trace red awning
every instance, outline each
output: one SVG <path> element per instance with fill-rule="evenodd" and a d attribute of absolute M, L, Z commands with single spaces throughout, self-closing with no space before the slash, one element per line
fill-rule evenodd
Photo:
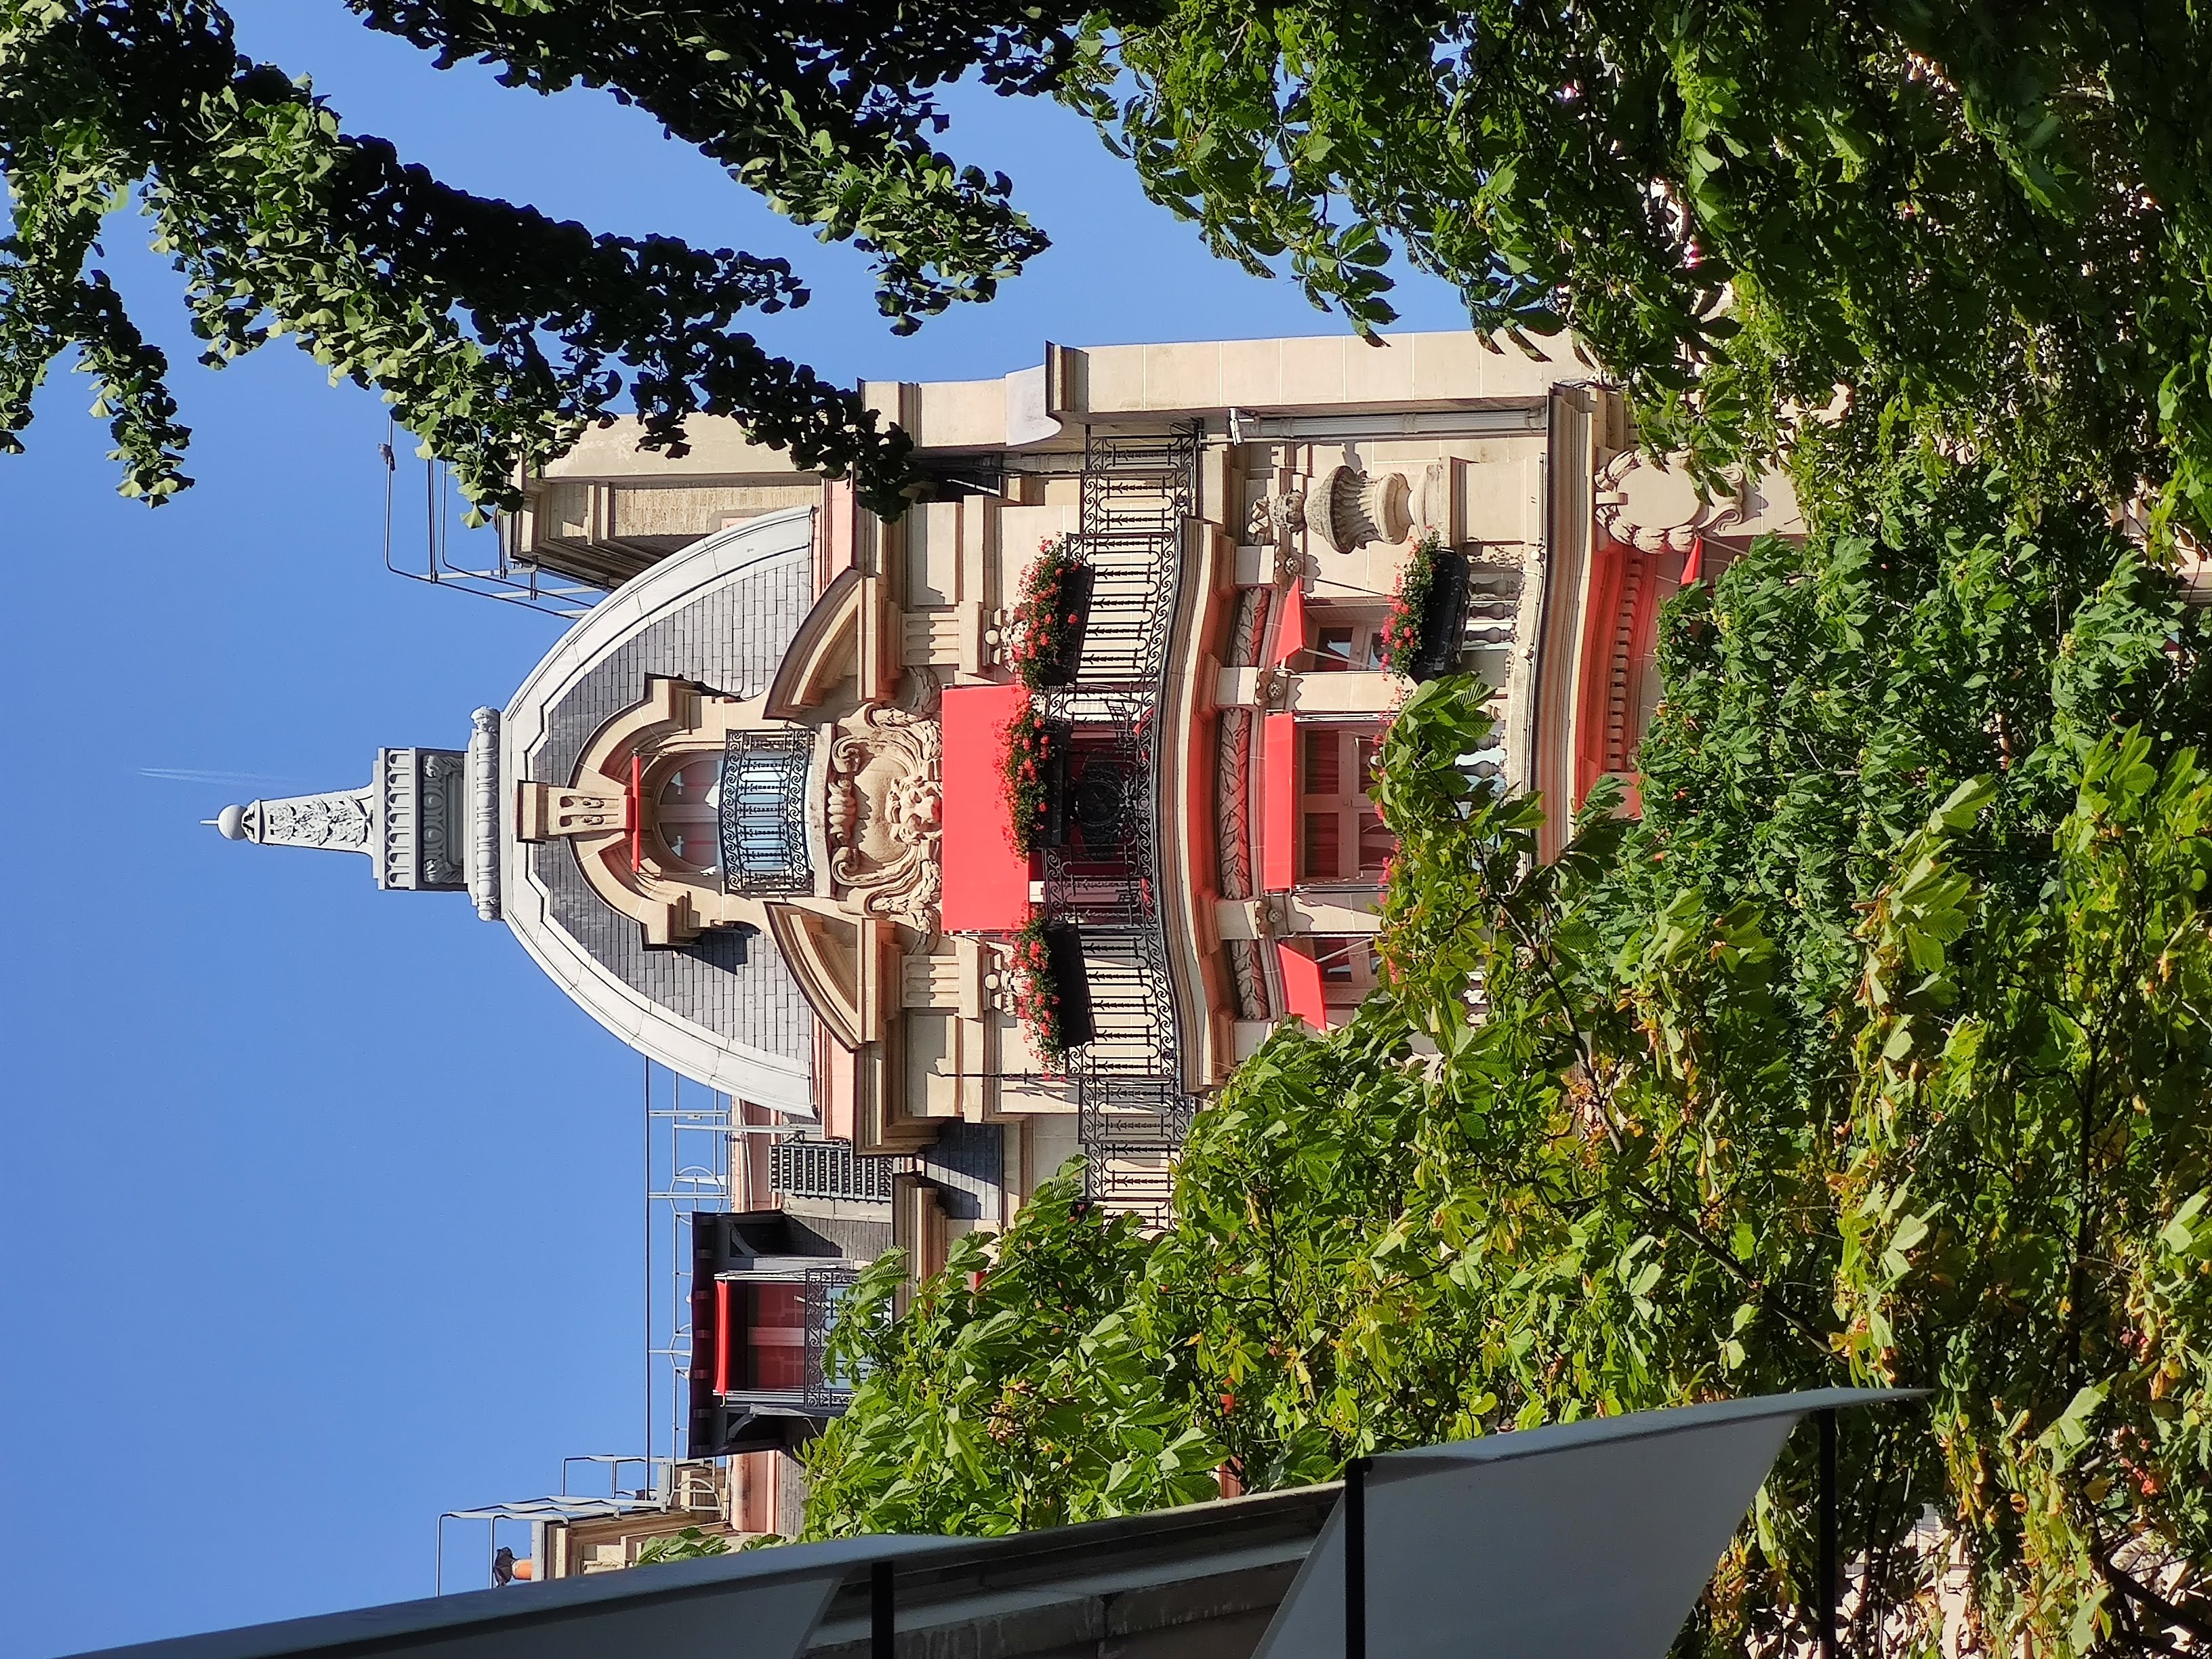
<path fill-rule="evenodd" d="M 1279 665 L 1284 663 L 1307 645 L 1307 615 L 1303 586 L 1292 585 L 1284 599 L 1272 654 L 1272 661 Z"/>
<path fill-rule="evenodd" d="M 1296 884 L 1296 841 L 1298 820 L 1295 717 L 1289 711 L 1267 714 L 1263 736 L 1261 775 L 1263 805 L 1261 832 L 1262 887 L 1267 892 L 1288 892 Z"/>
<path fill-rule="evenodd" d="M 729 1354 L 732 1344 L 731 1285 L 729 1280 L 718 1279 L 715 1283 L 715 1329 L 712 1336 L 714 1345 L 714 1392 L 724 1395 L 730 1391 Z"/>
<path fill-rule="evenodd" d="M 1284 990 L 1286 1012 L 1299 1017 L 1317 1030 L 1326 1030 L 1328 1024 L 1328 1009 L 1320 963 L 1316 958 L 1287 941 L 1277 940 L 1275 948 L 1278 967 Z"/>
<path fill-rule="evenodd" d="M 942 926 L 949 932 L 1012 933 L 1029 920 L 1032 860 L 1012 845 L 1011 820 L 1001 785 L 1002 733 L 1025 695 L 1022 686 L 1011 685 L 949 688 L 942 695 Z"/>

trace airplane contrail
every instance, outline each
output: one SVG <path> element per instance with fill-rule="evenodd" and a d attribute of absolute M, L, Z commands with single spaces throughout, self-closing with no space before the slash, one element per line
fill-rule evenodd
<path fill-rule="evenodd" d="M 248 787 L 268 785 L 290 787 L 298 781 L 290 778 L 232 771 L 143 767 L 137 769 L 140 775 L 158 780 L 194 784 Z"/>

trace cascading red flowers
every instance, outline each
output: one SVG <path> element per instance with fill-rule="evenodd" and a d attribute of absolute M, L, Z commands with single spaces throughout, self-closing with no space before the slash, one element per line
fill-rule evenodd
<path fill-rule="evenodd" d="M 1001 762 L 1002 791 L 1009 815 L 1011 836 L 1017 852 L 1030 852 L 1046 805 L 1048 774 L 1057 738 L 1029 697 L 1024 696 L 1001 733 L 1004 745 Z"/>
<path fill-rule="evenodd" d="M 1060 990 L 1053 975 L 1042 918 L 1034 918 L 1006 944 L 1007 957 L 1013 981 L 1013 1012 L 1036 1049 L 1048 1064 L 1057 1066 L 1064 1062 L 1067 1049 Z"/>
<path fill-rule="evenodd" d="M 1433 532 L 1425 536 L 1413 550 L 1401 571 L 1389 617 L 1381 630 L 1379 644 L 1384 666 L 1389 672 L 1411 678 L 1421 653 L 1427 611 L 1434 593 L 1442 546 L 1440 539 Z"/>
<path fill-rule="evenodd" d="M 1076 643 L 1080 615 L 1072 589 L 1082 564 L 1073 537 L 1048 538 L 1041 543 L 1039 556 L 1024 573 L 1019 595 L 1010 616 L 1007 663 L 1017 679 L 1033 691 L 1051 684 Z"/>

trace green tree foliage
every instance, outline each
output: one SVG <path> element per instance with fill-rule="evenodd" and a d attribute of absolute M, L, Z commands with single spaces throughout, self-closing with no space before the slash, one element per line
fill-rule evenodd
<path fill-rule="evenodd" d="M 1079 1174 L 1042 1184 L 993 1252 L 974 1234 L 955 1242 L 944 1273 L 928 1282 L 896 1321 L 887 1318 L 905 1275 L 899 1253 L 886 1253 L 848 1291 L 833 1339 L 832 1367 L 861 1377 L 848 1413 L 830 1425 L 808 1460 L 810 1535 L 884 1531 L 986 1535 L 1164 1507 L 1213 1495 L 1220 1454 L 1185 1409 L 1194 1375 L 1186 1365 L 1169 1376 L 1156 1334 L 1136 1324 L 1143 1311 L 1126 1305 L 1129 1285 L 1141 1275 L 1150 1248 L 1130 1218 L 1107 1219 L 1083 1204 Z"/>
<path fill-rule="evenodd" d="M 1033 1455 L 1019 1402 L 1049 1376 L 1068 1514 L 1128 1508 L 1094 1474 L 1143 1461 L 1195 1462 L 1201 1444 L 1258 1487 L 1328 1477 L 1352 1453 L 1682 1401 L 1855 1381 L 1929 1387 L 1929 1407 L 1844 1425 L 1846 1536 L 1869 1553 L 1856 1637 L 1934 1632 L 1934 1584 L 1955 1550 L 1986 1650 L 2147 1647 L 2212 1625 L 2198 1571 L 2212 1554 L 2212 775 L 2199 756 L 2201 633 L 2159 575 L 2090 520 L 2009 526 L 1986 471 L 1887 471 L 1802 549 L 1771 543 L 1669 618 L 1669 714 L 1646 746 L 1649 819 L 1635 826 L 1594 799 L 1559 862 L 1534 859 L 1539 804 L 1496 794 L 1460 769 L 1487 736 L 1473 687 L 1439 681 L 1409 701 L 1383 750 L 1380 805 L 1402 840 L 1386 898 L 1386 986 L 1338 1031 L 1279 1030 L 1200 1117 L 1177 1181 L 1175 1226 L 1147 1247 L 1058 1199 L 1052 1225 L 1003 1240 L 990 1273 L 1104 1275 L 1055 1320 L 1006 1303 L 991 1348 L 890 1332 L 871 1339 L 874 1379 L 815 1453 L 814 1530 L 1017 1525 L 1000 1483 Z M 1697 1617 L 1712 1650 L 1808 1635 L 1813 1474 L 1803 1448 L 1787 1451 Z M 947 1453 L 951 1422 L 1006 1425 L 1006 1445 L 981 1466 Z M 1081 1361 L 1093 1334 L 1116 1352 L 1132 1407 Z M 934 1322 L 977 1294 L 939 1283 L 917 1303 Z M 1814 776 L 1828 795 L 1779 811 Z"/>
<path fill-rule="evenodd" d="M 871 255 L 884 312 L 902 330 L 957 300 L 986 300 L 1045 244 L 998 175 L 960 166 L 938 149 L 940 85 L 968 76 L 1007 95 L 1057 95 L 1095 117 L 1155 198 L 1196 222 L 1208 246 L 1256 271 L 1280 269 L 1364 331 L 1389 321 L 1393 252 L 1458 285 L 1478 328 L 1521 340 L 1570 328 L 1632 392 L 1655 445 L 1690 447 L 1698 468 L 1770 451 L 1841 385 L 1925 434 L 2006 460 L 2027 485 L 2055 473 L 2091 478 L 2106 500 L 2158 481 L 2201 529 L 2212 514 L 2212 149 L 2201 89 L 2212 77 L 2206 21 L 2186 0 L 2124 7 L 1870 1 L 1819 8 L 1492 0 L 1455 6 L 1136 0 L 1103 6 L 874 0 L 666 6 L 640 0 L 346 0 L 368 25 L 541 93 L 586 84 L 639 106 L 791 216 Z M 802 302 L 805 291 L 782 261 L 589 233 L 438 182 L 374 138 L 349 137 L 307 86 L 238 56 L 220 0 L 0 0 L 0 161 L 15 194 L 15 231 L 0 247 L 0 445 L 14 445 L 46 367 L 74 346 L 115 427 L 127 490 L 157 501 L 184 483 L 167 370 L 94 263 L 100 223 L 135 195 L 184 272 L 211 362 L 289 331 L 340 374 L 380 388 L 479 502 L 509 503 L 515 465 L 558 453 L 629 384 L 653 447 L 678 448 L 689 414 L 734 414 L 805 465 L 853 470 L 884 511 L 896 511 L 906 448 L 852 398 L 733 330 L 744 313 Z"/>
<path fill-rule="evenodd" d="M 0 168 L 9 184 L 13 228 L 0 242 L 0 451 L 19 450 L 34 392 L 56 357 L 74 347 L 112 423 L 126 493 L 157 502 L 188 483 L 166 356 L 144 339 L 97 260 L 103 223 L 135 199 L 185 280 L 195 331 L 213 366 L 288 332 L 339 377 L 378 388 L 428 452 L 449 459 L 471 502 L 512 506 L 518 469 L 561 453 L 627 388 L 652 447 L 680 454 L 688 416 L 732 415 L 801 466 L 852 472 L 878 510 L 897 512 L 909 445 L 847 392 L 767 351 L 734 326 L 744 313 L 805 303 L 807 293 L 785 261 L 603 234 L 443 185 L 375 137 L 349 136 L 307 84 L 240 55 L 218 0 L 0 0 Z M 1009 203 L 1010 181 L 957 167 L 930 142 L 944 123 L 931 89 L 969 71 L 1010 93 L 1050 86 L 1072 53 L 1072 35 L 1050 9 L 808 3 L 676 8 L 600 0 L 349 0 L 368 22 L 441 54 L 496 62 L 507 82 L 549 93 L 581 82 L 643 107 L 790 216 L 866 250 L 878 267 L 881 308 L 903 329 L 957 300 L 985 299 L 1045 242 Z"/>
<path fill-rule="evenodd" d="M 641 1565 L 712 1558 L 729 1553 L 732 1546 L 726 1537 L 695 1527 L 686 1527 L 676 1532 L 651 1538 L 641 1545 L 632 1565 Z"/>
<path fill-rule="evenodd" d="M 1895 848 L 1959 783 L 1985 775 L 1996 787 L 1973 835 L 1955 849 L 1976 878 L 2031 901 L 2055 868 L 2051 834 L 2071 803 L 2082 761 L 2099 738 L 2140 725 L 2164 746 L 2212 730 L 2207 623 L 2093 510 L 2075 501 L 2055 504 L 2031 525 L 2016 518 L 2009 479 L 1988 469 L 1940 466 L 1912 453 L 1884 459 L 1880 435 L 1860 426 L 1808 438 L 1797 458 L 1816 528 L 1805 546 L 1765 540 L 1714 585 L 1689 589 L 1665 613 L 1658 659 L 1666 694 L 1639 755 L 1643 821 L 1614 884 L 1624 920 L 1657 910 L 1690 888 L 1718 907 L 1753 900 L 1784 957 L 1776 1024 L 1817 1048 L 1826 1016 L 1857 971 L 1863 911 L 1891 867 Z"/>
<path fill-rule="evenodd" d="M 1364 330 L 1388 321 L 1390 250 L 1458 285 L 1480 329 L 1538 335 L 1571 328 L 1635 394 L 1648 432 L 1717 457 L 1761 447 L 1774 436 L 1778 399 L 1825 407 L 1839 381 L 1937 432 L 2020 456 L 2062 455 L 2112 494 L 2176 472 L 2201 521 L 2212 508 L 2212 136 L 2200 91 L 2212 78 L 2212 36 L 2202 8 L 2175 0 L 2118 7 L 2033 0 L 1997 8 L 1953 0 L 1850 0 L 1820 7 L 1611 0 L 1555 6 L 1498 0 L 1445 5 L 1175 0 L 1163 17 L 1095 26 L 1083 87 L 1068 91 L 1133 159 L 1152 197 L 1196 222 L 1212 248 L 1257 270 L 1285 264 L 1316 303 L 1335 305 Z"/>

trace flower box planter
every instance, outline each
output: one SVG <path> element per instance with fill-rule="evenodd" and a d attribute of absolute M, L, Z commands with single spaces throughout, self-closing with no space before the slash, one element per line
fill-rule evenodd
<path fill-rule="evenodd" d="M 1066 727 L 1055 724 L 1048 727 L 1054 739 L 1042 769 L 1042 793 L 1038 811 L 1030 829 L 1029 845 L 1032 849 L 1064 848 L 1067 843 L 1070 823 L 1072 755 L 1071 734 Z"/>
<path fill-rule="evenodd" d="M 1457 665 L 1471 586 L 1469 564 L 1463 553 L 1446 549 L 1437 553 L 1434 581 L 1421 620 L 1420 644 L 1409 676 L 1417 682 L 1425 682 L 1455 671 Z"/>
<path fill-rule="evenodd" d="M 1067 722 L 1046 720 L 1025 695 L 1001 732 L 1000 787 L 1006 807 L 1008 832 L 1018 851 L 1024 853 L 1064 844 L 1068 830 L 1072 729 Z"/>
<path fill-rule="evenodd" d="M 1035 688 L 1061 687 L 1074 684 L 1085 634 L 1096 573 L 1089 566 L 1077 566 L 1065 572 L 1055 602 L 1054 615 L 1066 619 L 1054 631 L 1051 650 L 1038 656 L 1023 678 Z"/>
<path fill-rule="evenodd" d="M 1014 982 L 1014 1012 L 1036 1051 L 1048 1066 L 1062 1064 L 1069 1049 L 1090 1042 L 1097 1036 L 1079 932 L 1073 921 L 1035 917 L 1006 945 Z"/>
<path fill-rule="evenodd" d="M 1073 684 L 1087 627 L 1095 579 L 1072 537 L 1045 540 L 1037 558 L 1024 573 L 1012 615 L 1008 664 L 1016 678 L 1032 690 Z"/>
<path fill-rule="evenodd" d="M 1391 616 L 1382 628 L 1381 641 L 1385 666 L 1390 672 L 1418 682 L 1436 678 L 1455 669 L 1471 591 L 1471 571 L 1465 555 L 1443 546 L 1432 532 L 1413 551 L 1401 572 Z"/>

